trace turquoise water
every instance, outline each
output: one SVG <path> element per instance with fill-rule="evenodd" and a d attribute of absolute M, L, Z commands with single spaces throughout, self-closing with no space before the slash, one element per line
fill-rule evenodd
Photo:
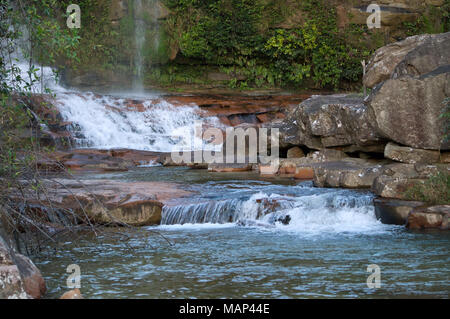
<path fill-rule="evenodd" d="M 81 291 L 86 297 L 97 298 L 379 298 L 413 298 L 417 297 L 448 298 L 449 288 L 449 234 L 437 231 L 421 232 L 410 232 L 399 226 L 384 225 L 375 219 L 371 193 L 336 189 L 316 189 L 309 183 L 300 183 L 287 179 L 261 180 L 254 173 L 216 174 L 182 168 L 167 168 L 155 167 L 117 174 L 98 175 L 94 177 L 127 180 L 163 180 L 180 182 L 195 193 L 191 198 L 171 204 L 163 210 L 163 225 L 135 230 L 113 229 L 99 238 L 88 236 L 61 244 L 57 250 L 48 250 L 36 261 L 46 280 L 49 290 L 48 297 L 57 297 L 66 291 L 67 265 L 79 264 L 81 271 Z M 381 288 L 369 289 L 366 282 L 368 275 L 367 266 L 377 264 L 381 271 Z M 287 225 L 279 221 L 288 215 L 290 219 Z"/>

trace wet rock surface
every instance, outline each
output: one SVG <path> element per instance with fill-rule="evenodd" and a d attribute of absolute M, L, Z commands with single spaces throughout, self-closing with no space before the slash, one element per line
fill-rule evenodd
<path fill-rule="evenodd" d="M 410 212 L 414 210 L 416 207 L 420 207 L 425 205 L 425 203 L 416 201 L 394 200 L 380 198 L 374 199 L 375 212 L 376 216 L 382 223 L 387 224 L 402 225 L 406 225 Z"/>
<path fill-rule="evenodd" d="M 76 149 L 68 151 L 58 151 L 47 154 L 42 154 L 36 159 L 36 164 L 41 170 L 54 171 L 60 171 L 66 169 L 77 171 L 125 171 L 138 166 L 143 166 L 151 164 L 158 164 L 161 160 L 161 153 L 157 152 L 143 151 L 139 150 L 121 149 L 102 150 L 98 149 Z"/>

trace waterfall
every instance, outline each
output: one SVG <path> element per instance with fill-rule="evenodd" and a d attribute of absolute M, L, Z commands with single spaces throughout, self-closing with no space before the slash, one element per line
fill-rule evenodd
<path fill-rule="evenodd" d="M 64 120 L 72 123 L 70 129 L 78 147 L 89 147 L 105 149 L 118 148 L 124 148 L 153 151 L 166 152 L 183 149 L 190 149 L 189 141 L 180 137 L 191 136 L 196 140 L 191 145 L 204 145 L 204 141 L 193 133 L 196 121 L 201 121 L 214 127 L 222 127 L 217 117 L 202 118 L 202 113 L 197 105 L 175 106 L 163 99 L 156 97 L 137 102 L 141 110 L 129 105 L 130 100 L 105 95 L 101 96 L 91 93 L 82 93 L 66 92 L 58 95 L 57 100 L 59 110 Z"/>
<path fill-rule="evenodd" d="M 192 145 L 199 145 L 204 148 L 209 148 L 202 139 L 194 133 L 196 122 L 201 122 L 210 127 L 224 127 L 217 117 L 205 117 L 199 107 L 195 105 L 176 106 L 163 99 L 161 96 L 146 94 L 136 100 L 133 95 L 122 94 L 128 98 L 108 95 L 101 95 L 89 92 L 80 92 L 73 90 L 69 90 L 59 85 L 53 71 L 50 67 L 43 67 L 43 73 L 45 77 L 42 82 L 56 95 L 49 103 L 55 103 L 64 121 L 71 123 L 68 128 L 75 140 L 75 147 L 87 147 L 108 149 L 115 148 L 123 148 L 152 151 L 167 152 L 184 149 L 190 149 Z M 19 91 L 41 92 L 41 81 L 37 81 L 29 88 L 22 82 L 17 83 L 12 76 L 8 84 L 13 86 Z M 29 64 L 22 59 L 15 64 L 22 78 L 28 79 Z M 186 136 L 192 136 L 193 141 L 186 140 Z"/>
<path fill-rule="evenodd" d="M 327 190 L 326 192 L 301 196 L 286 196 L 275 194 L 256 193 L 247 199 L 233 199 L 203 202 L 185 205 L 167 206 L 163 207 L 162 225 L 173 225 L 211 223 L 219 224 L 236 223 L 240 225 L 273 227 L 295 232 L 314 234 L 325 232 L 354 232 L 373 231 L 381 226 L 380 222 L 376 219 L 372 202 L 374 195 L 338 190 Z"/>
<path fill-rule="evenodd" d="M 151 66 L 156 61 L 152 61 L 152 55 L 159 50 L 159 27 L 158 18 L 160 14 L 160 9 L 157 4 L 157 0 L 134 0 L 133 5 L 133 9 L 135 25 L 134 35 L 135 39 L 135 55 L 134 59 L 135 75 L 133 86 L 133 90 L 140 92 L 144 91 L 143 78 L 145 65 Z M 147 49 L 150 48 L 151 52 Z M 144 59 L 148 59 L 145 62 Z"/>
<path fill-rule="evenodd" d="M 143 81 L 142 77 L 143 71 L 143 48 L 145 43 L 146 27 L 145 21 L 144 21 L 138 16 L 143 10 L 142 0 L 134 0 L 134 10 L 135 32 L 135 43 L 136 47 L 135 54 L 135 73 L 136 71 L 135 78 L 133 84 L 133 89 L 137 91 L 143 91 Z"/>
<path fill-rule="evenodd" d="M 169 225 L 180 224 L 218 223 L 221 224 L 235 222 L 237 217 L 236 212 L 241 202 L 238 200 L 224 200 L 222 201 L 211 201 L 200 203 L 186 205 L 166 206 L 163 209 L 163 216 L 161 224 Z"/>

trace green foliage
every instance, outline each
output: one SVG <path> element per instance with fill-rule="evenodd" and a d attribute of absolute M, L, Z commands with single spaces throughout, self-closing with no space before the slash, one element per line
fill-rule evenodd
<path fill-rule="evenodd" d="M 429 5 L 425 13 L 420 16 L 416 21 L 412 22 L 404 22 L 404 26 L 406 30 L 406 34 L 409 36 L 420 34 L 432 34 L 448 32 L 450 31 L 450 0 L 445 0 L 444 5 L 440 7 Z"/>
<path fill-rule="evenodd" d="M 179 43 L 182 54 L 187 57 L 202 59 L 209 63 L 226 64 L 242 63 L 242 57 L 248 57 L 256 50 L 261 41 L 257 28 L 261 16 L 262 8 L 260 1 L 246 0 L 223 0 L 201 1 L 172 0 L 165 3 L 175 12 L 174 19 L 178 16 L 182 16 L 184 20 L 184 29 L 181 33 L 180 38 L 176 39 Z"/>
<path fill-rule="evenodd" d="M 3 93 L 23 87 L 27 91 L 31 91 L 32 85 L 41 80 L 41 93 L 45 92 L 42 80 L 35 64 L 48 65 L 55 64 L 57 59 L 77 60 L 74 50 L 78 45 L 80 38 L 77 31 L 62 27 L 58 19 L 60 11 L 58 0 L 23 0 L 16 3 L 4 0 L 0 0 L 0 13 L 1 17 L 0 32 L 0 72 L 2 79 L 0 86 Z M 28 78 L 23 78 L 17 66 L 17 60 L 13 54 L 20 53 L 29 63 Z M 2 80 L 9 79 L 9 81 Z"/>
<path fill-rule="evenodd" d="M 441 115 L 440 114 L 440 118 L 444 119 L 444 127 L 443 138 L 443 142 L 448 142 L 450 139 L 450 98 L 446 97 L 443 102 L 444 108 L 444 109 Z"/>
<path fill-rule="evenodd" d="M 421 201 L 432 205 L 449 204 L 450 202 L 450 174 L 447 172 L 440 172 L 430 177 L 422 183 L 415 185 L 407 190 L 405 194 L 406 198 L 410 200 Z"/>
<path fill-rule="evenodd" d="M 80 39 L 76 30 L 62 28 L 59 19 L 59 2 L 55 0 L 24 0 L 15 2 L 0 0 L 0 112 L 0 176 L 15 179 L 21 176 L 22 172 L 30 172 L 29 165 L 33 155 L 32 150 L 36 148 L 42 150 L 33 135 L 40 128 L 40 124 L 24 101 L 31 95 L 33 86 L 40 81 L 41 85 L 41 93 L 50 92 L 43 84 L 37 64 L 54 64 L 58 58 L 77 60 L 74 50 L 77 46 Z M 27 59 L 29 66 L 28 76 L 23 78 L 17 64 L 18 60 L 12 55 L 18 52 Z"/>
<path fill-rule="evenodd" d="M 205 58 L 209 61 L 212 57 L 212 50 L 207 40 L 204 36 L 207 26 L 203 23 L 199 23 L 194 26 L 188 31 L 183 33 L 180 42 L 180 48 L 184 55 L 188 57 L 201 58 Z"/>
<path fill-rule="evenodd" d="M 307 20 L 302 27 L 292 30 L 276 30 L 274 35 L 267 40 L 265 47 L 265 52 L 272 60 L 278 72 L 281 76 L 281 85 L 286 84 L 300 85 L 304 79 L 311 77 L 317 87 L 328 87 L 337 88 L 342 81 L 357 81 L 361 75 L 360 61 L 367 57 L 371 53 L 361 45 L 350 45 L 347 37 L 337 30 L 336 15 L 334 7 L 317 0 L 308 0 L 303 2 L 303 8 L 309 15 Z"/>

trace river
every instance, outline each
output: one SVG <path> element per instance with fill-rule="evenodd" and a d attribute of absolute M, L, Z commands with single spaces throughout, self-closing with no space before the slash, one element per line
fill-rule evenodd
<path fill-rule="evenodd" d="M 98 238 L 87 236 L 75 241 L 68 241 L 58 246 L 57 250 L 47 250 L 36 262 L 47 282 L 49 298 L 58 297 L 66 290 L 67 265 L 78 264 L 81 270 L 81 289 L 85 297 L 92 298 L 361 298 L 448 297 L 449 286 L 448 251 L 450 236 L 445 232 L 411 232 L 400 226 L 385 225 L 376 220 L 370 192 L 336 189 L 320 189 L 312 187 L 311 182 L 298 182 L 288 179 L 261 179 L 256 173 L 212 173 L 184 168 L 148 167 L 125 172 L 82 176 L 82 178 L 101 178 L 149 181 L 153 180 L 178 182 L 195 193 L 191 197 L 169 204 L 163 211 L 163 225 L 135 230 L 117 229 L 111 232 L 125 234 L 128 238 L 105 235 Z M 374 264 L 381 269 L 381 288 L 369 289 L 366 282 L 369 275 L 367 267 Z M 287 214 L 291 217 L 288 225 L 281 223 Z M 268 206 L 267 216 L 256 216 Z M 169 243 L 154 231 L 166 237 Z"/>

